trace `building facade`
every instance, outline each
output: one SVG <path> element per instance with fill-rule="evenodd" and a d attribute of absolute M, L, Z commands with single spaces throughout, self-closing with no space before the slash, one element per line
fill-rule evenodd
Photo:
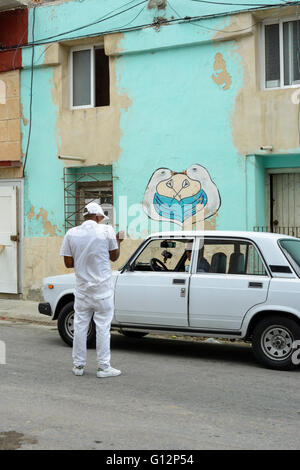
<path fill-rule="evenodd" d="M 40 2 L 17 2 L 21 8 L 0 12 L 0 24 L 13 16 L 15 28 L 1 29 L 0 110 L 0 203 L 2 219 L 0 226 L 0 289 L 3 295 L 14 294 L 31 299 L 40 299 L 42 277 L 66 272 L 58 253 L 66 230 L 82 221 L 82 208 L 87 201 L 97 200 L 105 207 L 116 230 L 127 230 L 120 265 L 149 232 L 170 229 L 200 228 L 230 230 L 278 230 L 298 236 L 300 224 L 300 110 L 300 6 L 297 1 L 278 4 L 274 1 L 245 5 L 230 5 L 188 0 L 153 0 L 124 2 L 120 0 L 56 0 Z"/>

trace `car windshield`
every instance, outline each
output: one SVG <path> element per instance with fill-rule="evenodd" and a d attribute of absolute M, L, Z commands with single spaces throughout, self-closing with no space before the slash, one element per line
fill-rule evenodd
<path fill-rule="evenodd" d="M 279 240 L 280 245 L 289 261 L 296 272 L 300 277 L 300 240 L 284 239 L 280 239 L 282 240 Z"/>

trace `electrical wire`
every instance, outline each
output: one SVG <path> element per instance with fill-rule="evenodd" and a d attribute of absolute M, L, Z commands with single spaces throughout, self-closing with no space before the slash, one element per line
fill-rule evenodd
<path fill-rule="evenodd" d="M 46 53 L 49 48 L 53 46 L 54 43 L 52 41 L 41 53 L 38 58 L 34 63 L 34 65 L 38 64 L 39 61 L 42 56 Z M 144 5 L 139 12 L 132 20 L 121 27 L 122 28 L 123 28 L 133 23 L 143 11 L 146 7 L 146 5 Z M 99 34 L 100 33 L 96 33 L 98 37 Z M 130 3 L 132 3 L 131 1 Z"/>
<path fill-rule="evenodd" d="M 229 30 L 221 29 L 205 26 L 195 22 L 191 21 L 193 18 L 186 17 L 185 19 L 189 22 L 189 24 L 199 27 L 206 30 L 225 33 L 226 34 L 238 33 L 246 31 L 251 29 L 258 24 L 261 23 L 261 19 L 253 23 L 247 27 L 245 28 L 234 30 Z M 182 17 L 181 16 L 172 6 L 168 0 L 167 2 L 169 6 L 175 13 L 178 17 L 178 19 Z M 282 4 L 281 3 L 281 7 L 287 7 L 290 5 Z M 233 12 L 236 14 L 241 12 L 245 12 L 244 11 L 245 10 Z M 299 1 L 292 3 L 295 5 L 299 5 Z M 200 18 L 199 19 L 195 21 L 199 21 L 204 18 L 198 17 Z M 265 20 L 273 17 L 271 16 L 267 18 L 265 18 Z M 224 13 L 225 15 L 229 13 Z"/>
<path fill-rule="evenodd" d="M 16 49 L 13 57 L 12 64 L 12 70 L 15 70 L 15 61 L 17 53 L 20 48 L 27 33 L 27 28 L 25 28 L 25 30 L 21 38 L 17 48 Z"/>
<path fill-rule="evenodd" d="M 21 47 L 30 47 L 33 45 L 41 45 L 49 43 L 51 41 L 67 34 L 75 32 L 89 27 L 115 17 L 135 8 L 140 5 L 145 3 L 149 0 L 144 0 L 120 12 L 111 15 L 111 13 L 119 9 L 116 9 L 96 21 L 62 33 L 41 39 L 33 43 L 33 41 Z M 163 24 L 171 24 L 175 22 L 191 22 L 191 20 L 198 21 L 202 19 L 206 19 L 218 17 L 226 15 L 236 14 L 245 12 L 245 10 L 233 10 L 224 12 L 206 15 L 199 15 L 191 17 L 186 16 L 171 20 L 165 20 Z M 118 32 L 124 32 L 142 29 L 148 27 L 155 26 L 155 22 L 152 22 L 130 28 L 120 27 L 113 29 L 85 35 L 82 35 L 81 38 L 90 37 Z M 278 7 L 283 7 L 300 4 L 300 0 L 295 1 L 290 1 L 285 3 L 275 4 L 268 4 L 260 5 L 260 7 L 253 8 L 253 10 Z M 17 45 L 4 48 L 0 48 L 0 52 L 5 50 L 16 49 Z M 66 40 L 75 39 L 71 37 L 63 39 Z M 124 5 L 124 6 L 132 3 L 132 1 Z M 200 0 L 204 2 L 209 0 Z M 140 12 L 134 19 L 140 15 Z M 211 28 L 212 30 L 216 29 Z M 133 19 L 129 24 L 133 21 Z"/>
<path fill-rule="evenodd" d="M 245 28 L 237 30 L 229 30 L 219 29 L 201 25 L 200 24 L 189 21 L 189 24 L 199 27 L 206 30 L 225 33 L 231 34 L 234 33 L 242 32 L 252 28 L 253 27 L 257 24 L 260 23 L 260 20 L 256 22 Z M 168 0 L 167 3 L 168 5 L 178 17 L 182 17 L 181 16 L 172 6 Z"/>
<path fill-rule="evenodd" d="M 33 44 L 32 48 L 31 69 L 31 74 L 30 95 L 29 117 L 29 126 L 27 144 L 26 149 L 23 166 L 23 175 L 25 178 L 25 170 L 27 162 L 30 143 L 31 139 L 32 125 L 32 119 L 33 113 L 32 115 L 33 94 L 34 72 L 34 53 L 35 49 Z M 34 7 L 33 12 L 32 33 L 33 42 L 34 42 L 35 32 L 36 12 L 36 8 L 38 7 Z"/>
<path fill-rule="evenodd" d="M 286 4 L 293 4 L 296 2 L 291 1 L 278 4 L 272 4 L 244 3 L 235 3 L 207 0 L 191 0 L 191 1 L 199 3 L 210 4 L 218 5 L 237 6 L 251 6 L 264 8 L 276 6 L 286 6 Z"/>
<path fill-rule="evenodd" d="M 0 46 L 0 52 L 15 49 L 15 51 L 12 62 L 12 69 L 15 70 L 15 60 L 18 50 L 21 48 L 29 45 L 28 43 L 21 46 L 22 43 L 26 34 L 28 34 L 28 30 L 26 27 L 18 45 L 16 46 L 12 46 L 9 48 L 1 48 Z M 121 8 L 123 8 L 131 4 L 137 0 L 130 0 L 130 1 L 115 9 L 109 12 L 105 15 L 98 19 L 98 20 L 102 20 L 106 19 L 107 16 L 115 12 Z M 41 56 L 45 53 L 48 48 L 46 50 L 42 52 L 37 61 L 39 60 Z M 142 11 L 144 9 L 142 9 L 136 17 L 138 17 Z M 135 20 L 137 18 L 134 18 L 129 24 Z M 122 13 L 121 11 L 120 14 Z"/>
<path fill-rule="evenodd" d="M 65 35 L 68 34 L 79 31 L 88 27 L 93 26 L 102 22 L 113 18 L 133 9 L 142 4 L 144 4 L 149 0 L 142 0 L 142 1 L 120 12 L 114 14 L 110 16 L 107 16 L 108 14 L 93 22 L 64 32 L 56 35 L 51 36 L 41 39 L 35 43 L 36 45 L 46 43 L 44 42 L 48 42 L 52 39 L 55 39 Z M 29 44 L 27 45 L 29 46 L 33 43 Z M 132 3 L 132 1 L 128 3 Z M 117 10 L 112 10 L 115 11 Z"/>

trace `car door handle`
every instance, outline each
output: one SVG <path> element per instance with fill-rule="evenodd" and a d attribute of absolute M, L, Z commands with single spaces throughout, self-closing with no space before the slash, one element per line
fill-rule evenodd
<path fill-rule="evenodd" d="M 248 287 L 251 288 L 263 288 L 263 283 L 261 282 L 249 282 Z"/>
<path fill-rule="evenodd" d="M 185 279 L 173 279 L 173 284 L 182 284 L 180 285 L 185 284 L 186 280 L 185 282 Z"/>

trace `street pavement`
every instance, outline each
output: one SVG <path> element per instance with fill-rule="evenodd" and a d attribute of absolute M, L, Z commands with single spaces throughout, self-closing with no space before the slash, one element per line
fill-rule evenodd
<path fill-rule="evenodd" d="M 112 365 L 122 370 L 122 375 L 114 378 L 98 379 L 96 375 L 96 350 L 88 350 L 88 364 L 84 377 L 76 377 L 72 374 L 71 348 L 64 344 L 57 333 L 56 324 L 49 319 L 40 325 L 32 319 L 5 317 L 0 304 L 0 340 L 6 348 L 6 364 L 0 364 L 0 449 L 103 449 L 110 450 L 157 449 L 161 450 L 176 449 L 300 449 L 299 428 L 300 409 L 299 402 L 299 370 L 291 372 L 279 372 L 266 369 L 255 363 L 250 346 L 237 343 L 214 344 L 188 339 L 149 335 L 142 339 L 127 338 L 117 333 L 112 333 Z"/>
<path fill-rule="evenodd" d="M 12 319 L 16 319 L 29 321 L 33 321 L 41 323 L 50 324 L 52 323 L 51 317 L 43 315 L 38 312 L 38 306 L 39 302 L 26 300 L 4 299 L 0 299 L 0 320 Z"/>

